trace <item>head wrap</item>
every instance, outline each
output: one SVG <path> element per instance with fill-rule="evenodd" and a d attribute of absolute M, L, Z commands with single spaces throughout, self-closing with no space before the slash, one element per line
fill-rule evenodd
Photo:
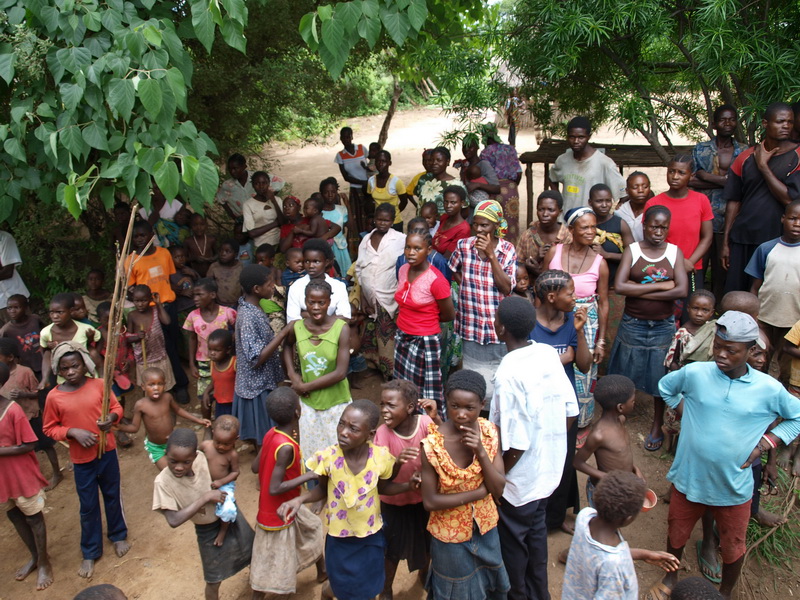
<path fill-rule="evenodd" d="M 496 125 L 493 123 L 487 123 L 481 125 L 479 129 L 483 145 L 486 146 L 492 141 L 494 141 L 498 143 L 502 143 L 502 140 L 499 135 Z"/>
<path fill-rule="evenodd" d="M 302 206 L 300 199 L 292 195 L 289 195 L 284 198 L 284 200 L 289 200 L 293 202 L 299 206 Z M 338 187 L 338 182 L 337 185 Z"/>
<path fill-rule="evenodd" d="M 503 214 L 503 210 L 500 204 L 492 199 L 480 202 L 475 208 L 474 217 L 483 217 L 494 223 L 498 224 L 496 232 L 497 237 L 504 238 L 508 231 L 508 224 Z"/>
<path fill-rule="evenodd" d="M 96 376 L 96 366 L 85 346 L 73 341 L 65 341 L 58 344 L 52 352 L 52 357 L 51 362 L 53 367 L 53 371 L 57 373 L 60 360 L 65 354 L 74 352 L 80 354 L 86 367 L 88 374 L 93 377 Z"/>
<path fill-rule="evenodd" d="M 589 213 L 594 214 L 592 209 L 584 206 L 572 209 L 566 213 L 566 224 L 569 228 L 576 220 Z"/>

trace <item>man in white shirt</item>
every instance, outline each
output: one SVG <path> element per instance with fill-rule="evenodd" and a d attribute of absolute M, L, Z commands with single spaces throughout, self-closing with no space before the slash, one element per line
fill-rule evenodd
<path fill-rule="evenodd" d="M 10 320 L 6 310 L 8 299 L 11 295 L 20 294 L 28 298 L 31 294 L 15 268 L 23 263 L 15 240 L 11 234 L 5 231 L 0 231 L 0 322 L 6 323 Z"/>
<path fill-rule="evenodd" d="M 248 170 L 245 157 L 238 153 L 230 155 L 227 164 L 227 171 L 229 178 L 221 184 L 216 195 L 216 201 L 221 204 L 230 217 L 235 221 L 242 219 L 244 203 L 255 195 L 251 180 L 251 174 Z M 270 187 L 274 193 L 279 193 L 285 184 L 284 180 L 274 175 L 270 175 Z"/>
<path fill-rule="evenodd" d="M 626 182 L 613 160 L 589 144 L 592 131 L 590 122 L 587 118 L 579 116 L 572 119 L 567 126 L 567 141 L 570 148 L 558 157 L 550 169 L 551 189 L 559 190 L 558 183 L 563 183 L 562 195 L 564 200 L 562 215 L 572 209 L 588 205 L 589 193 L 592 186 L 599 183 L 608 185 L 615 200 L 619 200 L 625 193 Z"/>
<path fill-rule="evenodd" d="M 511 295 L 500 302 L 495 319 L 495 329 L 499 339 L 506 344 L 508 352 L 495 373 L 493 398 L 490 419 L 502 431 L 501 440 L 507 481 L 499 509 L 499 530 L 503 559 L 511 584 L 508 600 L 549 600 L 547 580 L 547 544 L 546 511 L 547 499 L 557 487 L 561 479 L 567 452 L 567 425 L 579 414 L 575 390 L 566 375 L 556 350 L 549 345 L 528 341 L 536 320 L 535 309 L 527 299 Z"/>

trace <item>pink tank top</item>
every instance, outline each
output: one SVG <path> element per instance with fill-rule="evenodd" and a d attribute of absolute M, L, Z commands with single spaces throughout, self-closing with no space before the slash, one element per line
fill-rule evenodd
<path fill-rule="evenodd" d="M 604 260 L 602 256 L 598 254 L 588 270 L 579 274 L 570 273 L 574 282 L 576 297 L 580 299 L 591 297 L 597 293 L 597 283 L 599 279 L 599 271 L 601 262 Z M 562 254 L 563 244 L 557 244 L 554 256 L 549 266 L 550 269 L 564 270 L 562 263 Z"/>

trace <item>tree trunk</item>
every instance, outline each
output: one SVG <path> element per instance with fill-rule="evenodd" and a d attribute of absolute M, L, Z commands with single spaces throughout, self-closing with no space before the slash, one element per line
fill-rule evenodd
<path fill-rule="evenodd" d="M 393 77 L 393 95 L 385 118 L 379 134 L 378 143 L 383 149 L 388 139 L 388 133 L 391 122 L 396 110 L 400 96 L 402 92 L 402 88 L 395 77 Z"/>

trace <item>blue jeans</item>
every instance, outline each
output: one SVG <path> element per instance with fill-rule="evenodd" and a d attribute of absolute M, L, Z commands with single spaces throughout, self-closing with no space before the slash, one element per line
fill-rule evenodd
<path fill-rule="evenodd" d="M 98 489 L 102 492 L 105 509 L 108 538 L 113 542 L 121 541 L 127 538 L 127 527 L 122 506 L 120 473 L 117 452 L 113 450 L 105 453 L 102 457 L 87 463 L 74 465 L 75 484 L 80 503 L 81 547 L 83 558 L 89 560 L 98 560 L 103 554 L 102 523 Z"/>

